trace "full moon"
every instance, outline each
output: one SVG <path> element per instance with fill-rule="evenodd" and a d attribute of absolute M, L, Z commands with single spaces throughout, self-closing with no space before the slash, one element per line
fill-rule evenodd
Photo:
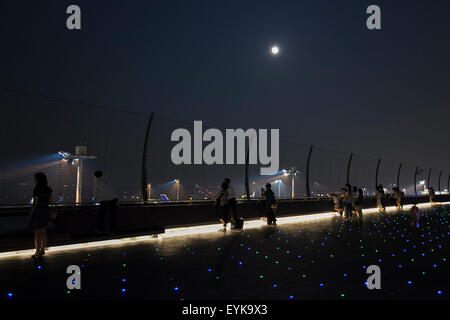
<path fill-rule="evenodd" d="M 279 48 L 277 46 L 273 46 L 271 49 L 271 51 L 273 55 L 277 55 L 279 52 Z"/>

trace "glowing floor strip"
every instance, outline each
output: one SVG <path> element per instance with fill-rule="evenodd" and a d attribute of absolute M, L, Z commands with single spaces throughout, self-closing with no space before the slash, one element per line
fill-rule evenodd
<path fill-rule="evenodd" d="M 52 253 L 72 250 L 103 247 L 108 246 L 117 246 L 144 241 L 156 241 L 168 238 L 209 233 L 216 233 L 221 228 L 221 224 L 211 224 L 199 226 L 182 227 L 166 229 L 164 234 L 123 238 L 119 239 L 105 240 L 83 243 L 74 244 L 49 247 L 45 253 Z M 277 225 L 289 224 L 293 223 L 312 222 L 338 216 L 340 215 L 335 212 L 327 212 L 325 213 L 311 214 L 277 218 Z M 30 256 L 34 253 L 34 249 L 25 250 L 5 252 L 0 253 L 0 259 L 13 257 Z M 245 222 L 245 229 L 259 228 L 267 224 L 262 220 L 249 220 Z M 376 213 L 380 213 L 378 208 L 371 208 L 367 209 L 363 209 L 363 215 Z M 426 208 L 431 207 L 430 203 L 422 203 L 416 205 L 420 208 Z M 397 212 L 396 206 L 386 207 L 386 212 Z M 450 205 L 450 202 L 443 202 L 434 204 L 439 206 L 446 205 Z M 409 210 L 413 205 L 404 205 L 403 210 Z"/>

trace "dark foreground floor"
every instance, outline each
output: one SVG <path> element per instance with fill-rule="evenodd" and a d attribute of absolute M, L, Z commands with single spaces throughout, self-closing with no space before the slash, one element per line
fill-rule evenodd
<path fill-rule="evenodd" d="M 132 245 L 71 251 L 49 254 L 39 264 L 30 258 L 10 258 L 0 260 L 0 300 L 43 299 L 222 299 L 284 299 L 450 299 L 449 243 L 450 233 L 450 217 L 448 209 L 437 207 L 423 214 L 420 227 L 410 226 L 407 213 L 382 215 L 374 214 L 365 217 L 363 222 L 343 222 L 341 218 L 334 218 L 323 222 L 282 225 L 277 227 L 265 227 L 237 232 L 216 233 L 143 242 Z M 66 267 L 73 264 L 80 265 L 82 290 L 68 290 L 66 286 Z M 365 269 L 370 265 L 378 265 L 381 269 L 381 290 L 369 290 L 364 284 L 368 277 Z"/>

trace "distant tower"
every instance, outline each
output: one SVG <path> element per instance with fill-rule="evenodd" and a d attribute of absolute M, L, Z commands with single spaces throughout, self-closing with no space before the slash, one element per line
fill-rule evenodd
<path fill-rule="evenodd" d="M 83 176 L 83 159 L 94 159 L 98 156 L 87 155 L 87 150 L 86 146 L 75 146 L 75 155 L 68 152 L 60 151 L 59 153 L 63 158 L 63 159 L 67 161 L 72 160 L 72 165 L 77 165 L 77 173 L 76 194 L 76 204 L 81 204 L 82 200 L 82 190 L 83 182 L 82 183 Z"/>
<path fill-rule="evenodd" d="M 73 163 L 75 165 L 77 165 L 77 175 L 76 196 L 76 204 L 81 204 L 82 200 L 83 177 L 83 159 L 94 159 L 98 157 L 90 155 L 92 156 L 87 155 L 87 147 L 85 146 L 76 146 L 75 149 L 75 153 Z"/>

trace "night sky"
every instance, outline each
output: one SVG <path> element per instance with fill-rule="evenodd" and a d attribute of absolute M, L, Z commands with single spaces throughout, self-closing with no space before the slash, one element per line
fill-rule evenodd
<path fill-rule="evenodd" d="M 450 30 L 450 2 L 446 0 L 420 1 L 324 1 L 209 0 L 157 1 L 17 1 L 0 2 L 0 87 L 30 91 L 144 113 L 154 112 L 159 116 L 185 121 L 202 120 L 209 126 L 220 128 L 280 128 L 280 137 L 306 145 L 313 144 L 343 151 L 430 166 L 437 169 L 449 169 L 450 150 L 448 146 L 450 106 L 450 44 L 448 35 Z M 82 13 L 82 30 L 72 32 L 66 28 L 66 7 L 72 4 L 80 5 Z M 380 5 L 382 30 L 366 29 L 366 8 L 372 4 Z M 32 127 L 19 133 L 10 129 L 8 136 L 31 135 Z M 280 53 L 277 57 L 270 54 L 270 46 L 279 44 Z M 3 119 L 8 117 L 11 107 L 5 104 L 1 106 Z"/>

